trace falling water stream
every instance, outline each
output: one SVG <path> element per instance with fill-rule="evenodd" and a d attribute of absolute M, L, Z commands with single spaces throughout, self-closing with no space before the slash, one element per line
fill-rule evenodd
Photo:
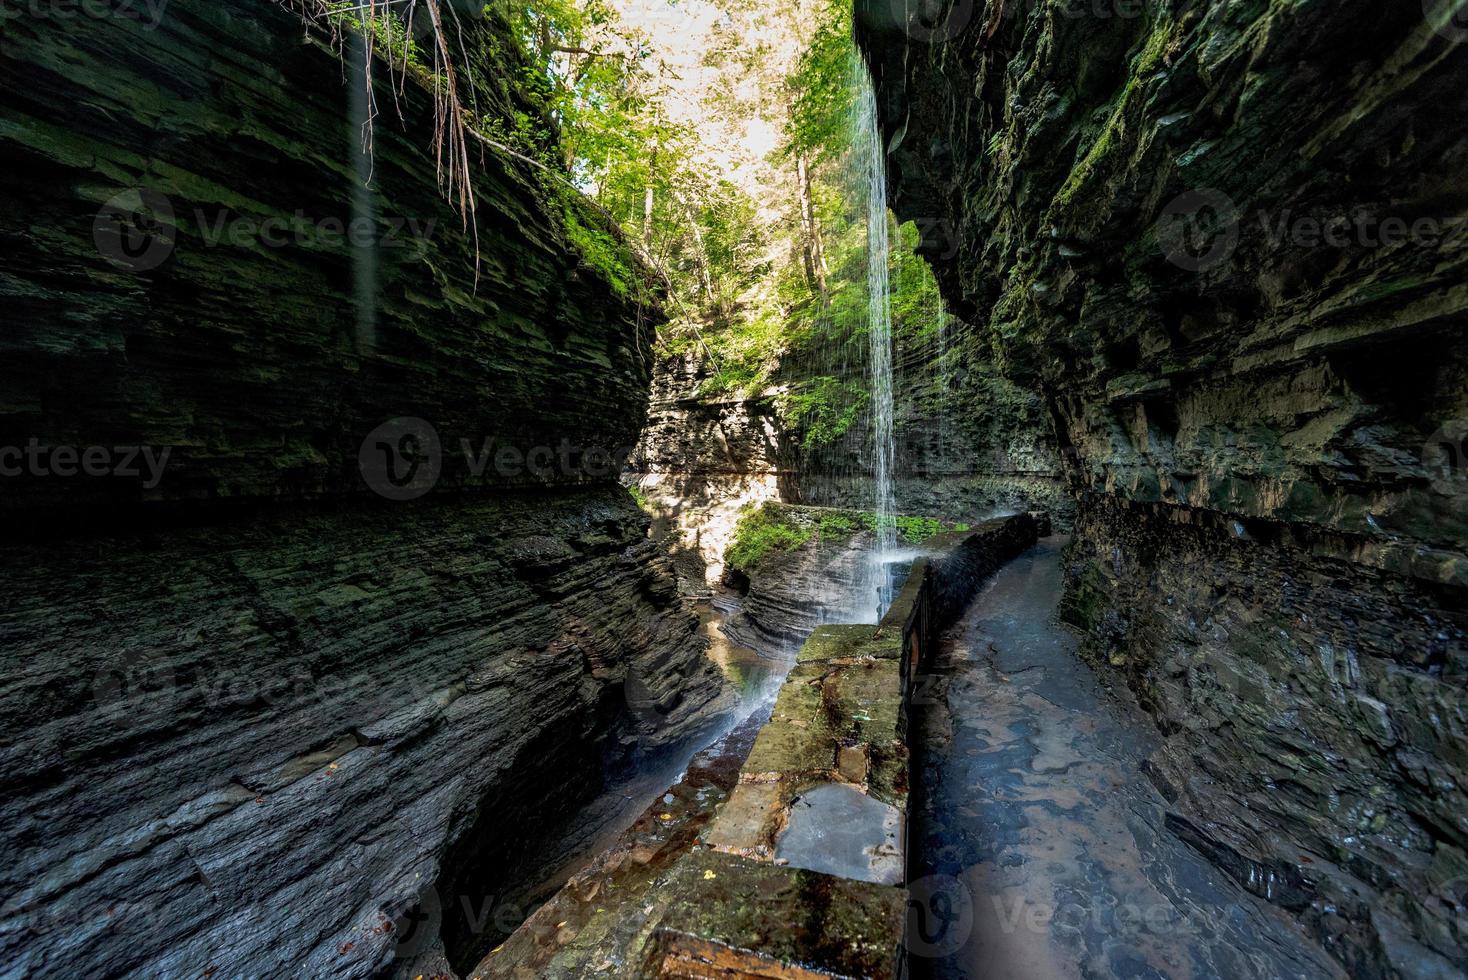
<path fill-rule="evenodd" d="M 878 618 L 890 606 L 893 590 L 889 557 L 895 550 L 895 496 L 893 486 L 895 447 L 892 372 L 892 323 L 889 264 L 889 221 L 887 207 L 885 155 L 877 117 L 874 84 L 859 56 L 852 57 L 857 97 L 853 123 L 852 145 L 866 202 L 868 267 L 868 343 L 871 404 L 872 473 L 876 522 L 876 545 L 870 558 L 866 594 L 876 596 Z"/>

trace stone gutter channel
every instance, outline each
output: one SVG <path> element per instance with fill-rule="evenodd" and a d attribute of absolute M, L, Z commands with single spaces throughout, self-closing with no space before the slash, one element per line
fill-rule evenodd
<path fill-rule="evenodd" d="M 938 543 L 934 557 L 918 559 L 890 609 L 877 625 L 824 625 L 814 630 L 800 651 L 767 721 L 757 715 L 694 758 L 683 777 L 607 851 L 599 855 L 470 973 L 476 980 L 589 977 L 901 978 L 907 976 L 904 947 L 908 900 L 908 712 L 941 631 L 956 620 L 988 576 L 1050 532 L 1045 514 L 1023 514 L 993 520 Z"/>

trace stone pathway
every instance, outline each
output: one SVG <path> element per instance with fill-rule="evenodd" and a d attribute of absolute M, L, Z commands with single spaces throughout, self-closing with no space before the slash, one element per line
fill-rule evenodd
<path fill-rule="evenodd" d="M 930 687 L 932 704 L 917 709 L 915 739 L 922 757 L 926 799 L 918 803 L 914 842 L 920 853 L 909 928 L 914 978 L 1309 978 L 1342 976 L 1332 959 L 1297 932 L 1288 917 L 1251 896 L 1164 828 L 1165 804 L 1140 769 L 1158 735 L 1125 693 L 1111 694 L 1076 656 L 1076 638 L 1054 619 L 1061 591 L 1060 538 L 1050 538 L 1000 571 L 944 645 Z"/>

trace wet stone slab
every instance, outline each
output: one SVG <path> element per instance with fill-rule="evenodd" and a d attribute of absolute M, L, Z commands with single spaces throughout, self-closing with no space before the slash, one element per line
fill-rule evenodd
<path fill-rule="evenodd" d="M 792 867 L 818 871 L 851 879 L 889 885 L 901 885 L 904 875 L 902 842 L 904 815 L 897 808 L 868 796 L 851 786 L 840 784 L 825 784 L 811 789 L 797 798 L 791 808 L 786 828 L 777 841 L 774 859 Z"/>
<path fill-rule="evenodd" d="M 706 843 L 717 850 L 758 860 L 785 860 L 802 867 L 819 867 L 805 842 L 814 841 L 809 812 L 817 800 L 823 812 L 851 811 L 854 796 L 866 801 L 865 812 L 882 816 L 852 824 L 849 835 L 865 834 L 850 856 L 836 861 L 840 867 L 858 868 L 876 861 L 881 871 L 867 870 L 856 878 L 900 882 L 901 861 L 888 844 L 887 822 L 900 826 L 907 807 L 907 753 L 903 729 L 900 631 L 890 626 L 819 627 L 803 648 L 777 700 L 770 720 L 757 738 L 732 797 L 704 838 Z M 786 844 L 797 809 L 804 812 L 801 832 Z"/>
<path fill-rule="evenodd" d="M 905 889 L 860 882 L 811 871 L 761 863 L 702 849 L 688 856 L 667 880 L 660 899 L 665 902 L 642 977 L 704 977 L 712 975 L 767 977 L 843 977 L 885 980 L 898 977 L 898 949 L 906 905 Z M 706 956 L 715 951 L 727 969 L 743 972 L 710 973 Z"/>

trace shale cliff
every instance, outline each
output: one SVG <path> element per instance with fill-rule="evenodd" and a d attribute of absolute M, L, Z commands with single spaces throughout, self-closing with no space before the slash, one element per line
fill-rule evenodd
<path fill-rule="evenodd" d="M 3 509 L 17 532 L 3 548 L 0 715 L 0 959 L 14 976 L 414 976 L 475 960 L 494 930 L 508 931 L 500 870 L 535 847 L 547 813 L 575 806 L 623 764 L 689 737 L 724 696 L 664 554 L 647 538 L 648 521 L 614 480 L 644 421 L 652 333 L 636 260 L 590 207 L 528 165 L 488 148 L 472 151 L 473 224 L 449 210 L 435 178 L 432 108 L 416 76 L 395 78 L 377 61 L 372 158 L 362 156 L 359 39 L 333 40 L 269 0 L 168 4 L 157 17 L 8 16 L 0 40 L 0 159 L 7 172 L 2 282 L 6 355 L 0 362 Z M 478 68 L 473 93 L 482 112 L 530 112 L 507 82 L 520 70 L 504 29 L 489 17 L 467 23 L 457 40 Z"/>
<path fill-rule="evenodd" d="M 894 338 L 894 490 L 897 509 L 901 513 L 970 521 L 1035 509 L 1050 510 L 1068 528 L 1073 507 L 1063 481 L 1048 414 L 1037 391 L 1004 378 L 993 355 L 972 325 L 949 317 L 942 334 Z M 869 509 L 873 498 L 869 413 L 863 413 L 848 432 L 832 443 L 812 445 L 798 428 L 788 440 L 795 500 L 816 505 Z M 798 362 L 784 369 L 793 388 L 798 389 L 802 372 Z M 866 377 L 848 379 L 866 386 Z"/>
<path fill-rule="evenodd" d="M 724 572 L 724 553 L 744 508 L 792 494 L 789 470 L 782 470 L 785 440 L 774 403 L 766 397 L 709 396 L 702 391 L 709 369 L 697 356 L 672 356 L 661 359 L 654 370 L 648 421 L 628 469 L 656 518 L 656 529 L 672 531 L 686 576 L 698 589 L 719 581 Z"/>
<path fill-rule="evenodd" d="M 984 328 L 970 343 L 996 351 L 1006 377 L 1043 392 L 1079 511 L 1068 573 L 1068 616 L 1087 631 L 1089 655 L 1140 693 L 1167 739 L 1148 767 L 1173 810 L 1173 827 L 1257 894 L 1297 912 L 1313 934 L 1358 976 L 1449 976 L 1468 959 L 1468 696 L 1468 489 L 1463 439 L 1468 430 L 1468 250 L 1464 246 L 1468 37 L 1457 2 L 1250 2 L 890 4 L 858 0 L 858 34 L 878 86 L 894 210 L 937 230 L 926 247 L 952 311 Z"/>

